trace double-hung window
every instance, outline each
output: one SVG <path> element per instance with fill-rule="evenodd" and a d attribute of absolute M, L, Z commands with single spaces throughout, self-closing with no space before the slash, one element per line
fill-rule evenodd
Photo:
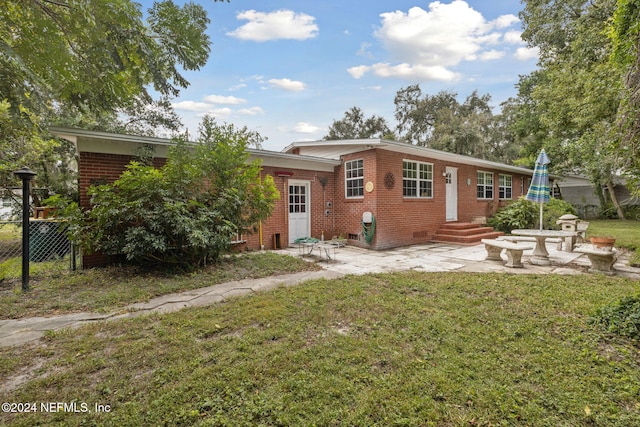
<path fill-rule="evenodd" d="M 493 199 L 493 173 L 489 172 L 479 171 L 477 173 L 477 199 Z"/>
<path fill-rule="evenodd" d="M 505 174 L 499 174 L 499 200 L 508 200 L 512 199 L 512 176 Z"/>
<path fill-rule="evenodd" d="M 363 159 L 345 162 L 345 193 L 347 198 L 358 198 L 364 196 L 364 176 Z"/>
<path fill-rule="evenodd" d="M 403 197 L 428 198 L 433 198 L 433 164 L 413 161 L 403 160 Z"/>

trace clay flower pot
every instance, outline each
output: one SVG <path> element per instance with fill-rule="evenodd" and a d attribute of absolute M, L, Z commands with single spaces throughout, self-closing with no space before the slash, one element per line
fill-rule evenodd
<path fill-rule="evenodd" d="M 598 248 L 602 249 L 613 248 L 613 247 L 615 243 L 615 238 L 611 237 L 591 237 L 590 240 L 594 248 Z"/>

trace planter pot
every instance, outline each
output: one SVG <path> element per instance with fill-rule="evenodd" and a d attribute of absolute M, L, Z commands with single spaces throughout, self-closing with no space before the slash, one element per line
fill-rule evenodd
<path fill-rule="evenodd" d="M 594 248 L 611 248 L 614 246 L 615 242 L 615 238 L 607 237 L 591 237 L 590 240 Z"/>

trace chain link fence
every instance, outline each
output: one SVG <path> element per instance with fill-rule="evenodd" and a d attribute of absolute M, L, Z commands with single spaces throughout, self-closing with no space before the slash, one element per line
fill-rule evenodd
<path fill-rule="evenodd" d="M 46 263 L 51 263 L 58 267 L 67 265 L 70 270 L 76 270 L 77 260 L 75 247 L 70 242 L 67 237 L 68 224 L 64 221 L 54 220 L 32 220 L 29 229 L 29 244 L 30 250 L 29 257 L 30 265 Z M 15 270 L 17 269 L 18 278 L 21 273 L 22 251 L 22 221 L 0 221 L 0 281 L 6 277 L 15 276 Z M 47 265 L 48 269 L 54 265 Z"/>

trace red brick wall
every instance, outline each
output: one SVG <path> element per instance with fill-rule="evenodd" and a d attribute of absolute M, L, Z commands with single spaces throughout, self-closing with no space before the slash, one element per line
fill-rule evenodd
<path fill-rule="evenodd" d="M 80 152 L 78 161 L 79 179 L 80 206 L 84 209 L 90 209 L 90 198 L 87 193 L 88 186 L 114 182 L 123 173 L 133 156 L 85 152 Z M 83 255 L 83 267 L 88 268 L 107 264 L 113 261 L 113 258 L 99 253 L 94 254 Z M 154 166 L 161 167 L 167 160 L 162 158 L 158 158 L 154 160 Z"/>
<path fill-rule="evenodd" d="M 350 244 L 377 249 L 385 249 L 394 247 L 427 242 L 431 239 L 441 225 L 446 222 L 446 181 L 443 175 L 446 166 L 458 168 L 458 222 L 470 222 L 475 216 L 489 217 L 500 207 L 509 201 L 498 201 L 498 171 L 483 169 L 488 172 L 494 172 L 494 198 L 490 200 L 478 200 L 477 195 L 477 167 L 431 159 L 384 150 L 372 150 L 344 156 L 344 161 L 364 159 L 364 183 L 371 182 L 375 185 L 371 193 L 365 192 L 364 197 L 359 199 L 346 199 L 344 192 L 344 166 L 337 168 L 336 177 L 336 200 L 340 202 L 335 206 L 337 231 L 349 234 L 360 234 L 359 240 L 350 240 Z M 404 198 L 402 192 L 402 160 L 414 160 L 433 164 L 433 199 L 418 199 Z M 372 211 L 376 221 L 376 229 L 373 241 L 368 245 L 363 239 L 361 220 L 364 211 Z M 508 173 L 513 176 L 512 199 L 516 199 L 522 194 L 521 179 L 523 175 Z M 395 182 L 392 189 L 385 186 L 385 176 L 389 173 L 393 175 Z M 470 184 L 466 185 L 469 178 Z"/>
<path fill-rule="evenodd" d="M 263 167 L 262 176 L 271 175 L 274 179 L 275 185 L 280 193 L 280 198 L 276 203 L 273 216 L 262 222 L 262 245 L 266 249 L 274 249 L 274 235 L 279 233 L 281 248 L 288 247 L 289 237 L 288 206 L 288 188 L 290 180 L 310 181 L 310 189 L 311 237 L 320 238 L 324 231 L 325 238 L 330 239 L 335 233 L 334 216 L 334 208 L 326 208 L 328 202 L 335 206 L 334 196 L 335 186 L 334 173 L 326 172 L 268 167 Z M 260 249 L 260 229 L 259 224 L 253 233 L 244 235 L 247 241 L 246 248 L 251 249 Z M 276 171 L 282 171 L 293 174 L 290 176 L 277 176 Z M 324 213 L 329 209 L 329 215 Z"/>
<path fill-rule="evenodd" d="M 238 245 L 238 249 L 274 249 L 274 235 L 279 234 L 281 247 L 288 247 L 289 237 L 288 206 L 288 185 L 290 180 L 310 181 L 311 236 L 320 238 L 323 231 L 326 239 L 336 236 L 357 236 L 350 244 L 377 249 L 383 249 L 427 242 L 431 239 L 439 227 L 446 222 L 445 188 L 447 183 L 442 175 L 446 166 L 458 167 L 458 222 L 468 222 L 479 216 L 488 217 L 509 201 L 498 201 L 499 172 L 484 168 L 480 169 L 494 173 L 494 199 L 481 201 L 477 197 L 477 167 L 468 165 L 451 163 L 379 149 L 372 149 L 358 153 L 344 156 L 343 161 L 364 159 L 364 183 L 373 182 L 373 192 L 364 191 L 364 197 L 357 199 L 347 199 L 345 193 L 345 177 L 344 166 L 336 167 L 334 172 L 323 172 L 306 170 L 265 167 L 261 176 L 272 175 L 280 195 L 272 216 L 245 234 L 246 244 Z M 90 184 L 115 181 L 125 169 L 132 156 L 80 152 L 79 159 L 80 201 L 83 208 L 88 208 L 90 199 L 85 192 Z M 402 159 L 433 163 L 433 199 L 405 199 L 402 194 Z M 372 212 L 376 220 L 376 229 L 373 241 L 370 245 L 363 240 L 361 220 L 364 211 Z M 522 190 L 522 175 L 509 173 L 513 178 L 513 201 L 526 192 L 526 186 Z M 107 259 L 100 255 L 84 256 L 85 267 L 104 263 Z M 395 182 L 392 188 L 385 187 L 385 176 L 389 173 L 394 176 Z M 165 163 L 166 159 L 155 159 L 154 163 L 158 167 Z M 276 171 L 287 171 L 292 176 L 277 176 Z"/>

